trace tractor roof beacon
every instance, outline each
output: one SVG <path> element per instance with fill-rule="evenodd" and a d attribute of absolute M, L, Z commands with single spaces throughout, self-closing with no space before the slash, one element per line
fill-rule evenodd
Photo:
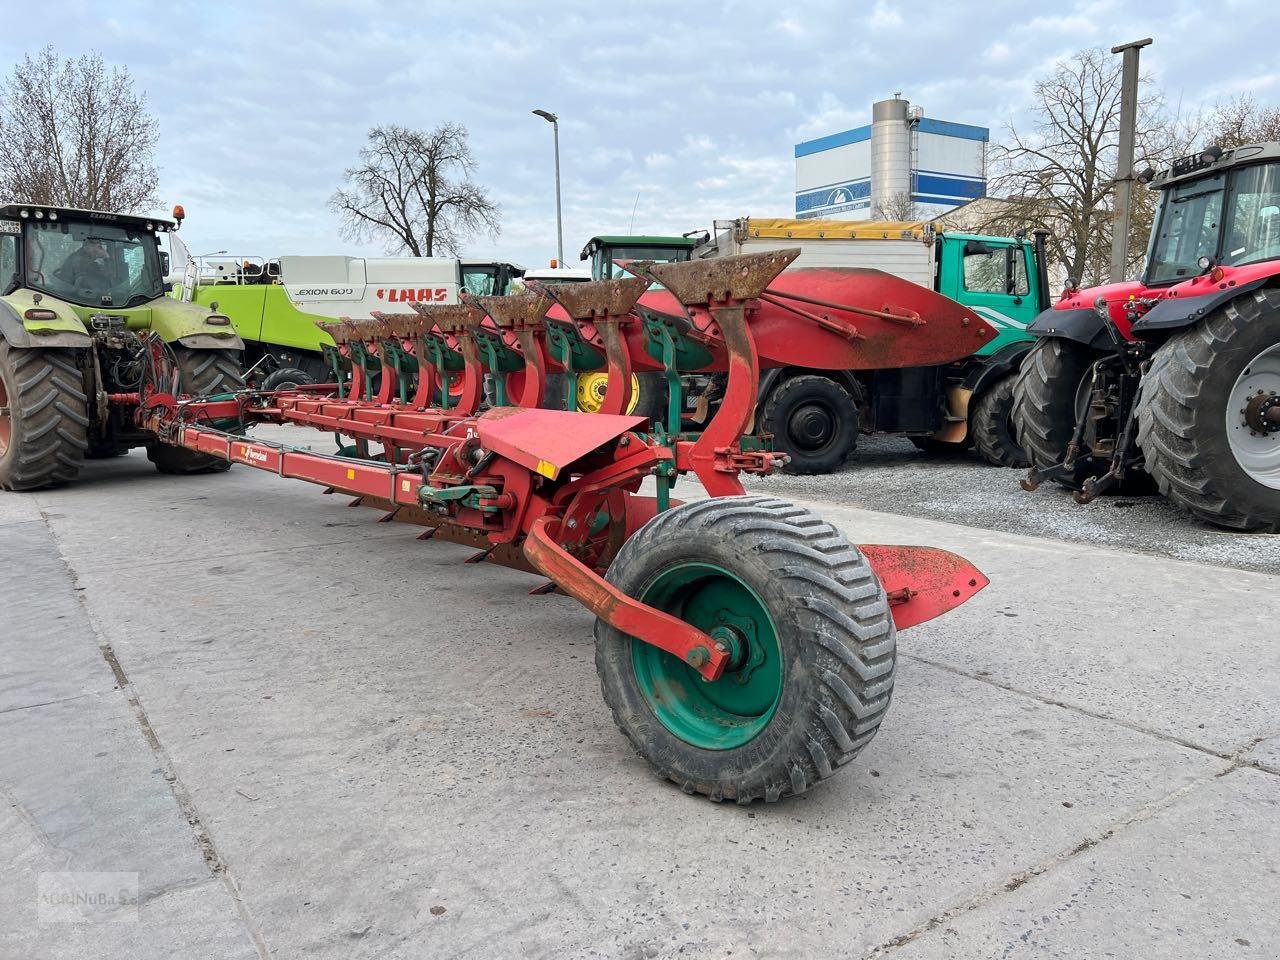
<path fill-rule="evenodd" d="M 1139 179 L 1162 192 L 1142 277 L 1086 290 L 1070 289 L 1028 329 L 1042 337 L 1035 349 L 1038 363 L 1026 365 L 1018 386 L 1015 421 L 1035 464 L 1023 487 L 1031 489 L 1046 478 L 1077 487 L 1077 499 L 1086 503 L 1099 492 L 1133 483 L 1135 473 L 1145 469 L 1165 496 L 1201 519 L 1229 529 L 1280 531 L 1280 143 L 1259 143 L 1225 150 L 1215 147 L 1179 159 L 1159 175 L 1149 170 Z"/>
<path fill-rule="evenodd" d="M 180 206 L 171 219 L 39 204 L 0 204 L 0 489 L 33 490 L 74 479 L 87 458 L 110 457 L 142 445 L 162 472 L 185 473 L 225 470 L 226 462 L 162 444 L 134 422 L 139 390 L 155 351 L 162 352 L 178 374 L 180 390 L 195 395 L 220 393 L 240 387 L 239 353 L 243 345 L 224 315 L 165 296 L 167 256 L 160 248 L 160 236 L 179 227 L 183 214 Z"/>

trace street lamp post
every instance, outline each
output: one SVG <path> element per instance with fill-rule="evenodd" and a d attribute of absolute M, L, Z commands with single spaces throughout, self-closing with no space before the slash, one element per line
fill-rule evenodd
<path fill-rule="evenodd" d="M 557 263 L 559 267 L 564 267 L 560 173 L 560 167 L 558 133 L 558 117 L 554 114 L 542 109 L 536 109 L 531 112 L 553 124 L 555 167 L 556 206 L 557 226 Z"/>

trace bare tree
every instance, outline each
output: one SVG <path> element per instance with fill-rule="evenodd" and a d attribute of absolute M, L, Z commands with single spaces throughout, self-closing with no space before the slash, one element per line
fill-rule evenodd
<path fill-rule="evenodd" d="M 406 252 L 413 256 L 455 255 L 473 234 L 483 230 L 495 238 L 500 230 L 499 208 L 470 177 L 477 166 L 469 148 L 467 128 L 451 121 L 425 132 L 393 125 L 371 128 L 357 165 L 344 171 L 346 186 L 335 191 L 329 204 L 342 217 L 342 234 L 347 240 L 381 239 L 388 253 Z"/>
<path fill-rule="evenodd" d="M 1259 106 L 1250 94 L 1246 93 L 1216 105 L 1206 120 L 1205 144 L 1215 144 L 1226 149 L 1250 143 L 1280 141 L 1280 108 L 1273 106 Z"/>
<path fill-rule="evenodd" d="M 49 46 L 34 57 L 26 55 L 0 90 L 0 193 L 17 200 L 135 213 L 155 205 L 158 176 L 152 157 L 158 134 L 157 121 L 148 113 L 145 94 L 135 92 L 128 70 L 119 66 L 108 71 L 100 55 L 92 54 L 61 60 Z"/>
<path fill-rule="evenodd" d="M 909 192 L 898 192 L 889 197 L 887 201 L 876 204 L 872 211 L 871 219 L 882 221 L 910 222 L 922 219 L 919 208 Z"/>
<path fill-rule="evenodd" d="M 1121 60 L 1100 48 L 1080 51 L 1036 84 L 1031 128 L 1009 126 L 1004 141 L 992 148 L 992 193 L 1008 201 L 982 229 L 1006 233 L 1020 227 L 1049 229 L 1051 255 L 1063 265 L 1068 275 L 1085 284 L 1104 283 L 1109 274 L 1114 182 L 1118 150 L 1121 81 Z M 1184 147 L 1191 135 L 1186 125 L 1168 117 L 1158 93 L 1146 92 L 1139 99 L 1134 169 L 1155 166 Z M 1127 262 L 1132 270 L 1141 263 L 1155 207 L 1155 195 L 1138 188 L 1133 197 L 1133 221 Z"/>

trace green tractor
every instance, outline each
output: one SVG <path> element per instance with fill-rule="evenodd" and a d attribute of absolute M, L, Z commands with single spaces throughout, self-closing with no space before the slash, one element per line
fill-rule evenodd
<path fill-rule="evenodd" d="M 179 227 L 182 207 L 174 207 L 174 220 L 35 204 L 0 204 L 0 490 L 36 490 L 75 479 L 86 459 L 111 457 L 142 445 L 159 471 L 176 475 L 227 470 L 228 461 L 163 444 L 133 423 L 139 390 L 158 341 L 178 372 L 177 390 L 194 395 L 216 394 L 240 388 L 242 343 L 225 315 L 166 296 L 167 254 L 160 250 L 160 236 Z"/>

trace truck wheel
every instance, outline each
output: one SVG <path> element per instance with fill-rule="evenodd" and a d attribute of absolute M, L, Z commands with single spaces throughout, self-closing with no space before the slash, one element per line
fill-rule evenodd
<path fill-rule="evenodd" d="M 1138 407 L 1139 443 L 1161 493 L 1199 518 L 1218 526 L 1249 531 L 1280 532 L 1280 290 L 1264 287 L 1223 306 L 1158 348 L 1144 381 Z"/>
<path fill-rule="evenodd" d="M 313 384 L 317 382 L 314 377 L 298 368 L 282 367 L 274 371 L 264 379 L 260 388 L 264 391 L 271 391 L 292 390 L 301 385 Z"/>
<path fill-rule="evenodd" d="M 1098 355 L 1083 345 L 1063 338 L 1047 337 L 1038 340 L 1024 358 L 1014 384 L 1012 417 L 1016 440 L 1035 468 L 1043 469 L 1061 461 L 1074 434 L 1078 405 L 1082 402 L 1081 391 L 1088 388 L 1084 381 Z M 1088 458 L 1082 457 L 1073 476 L 1058 482 L 1077 490 L 1095 472 Z"/>
<path fill-rule="evenodd" d="M 242 389 L 243 383 L 238 352 L 228 350 L 195 350 L 178 346 L 173 346 L 180 375 L 180 391 L 195 396 L 207 396 Z M 224 459 L 159 442 L 147 445 L 147 455 L 160 473 L 179 475 L 224 472 L 230 468 L 230 462 Z"/>
<path fill-rule="evenodd" d="M 77 476 L 87 451 L 89 421 L 82 374 L 68 352 L 35 348 L 27 349 L 14 348 L 0 338 L 0 489 L 19 491 L 41 489 L 72 480 Z"/>
<path fill-rule="evenodd" d="M 608 580 L 629 595 L 726 640 L 734 650 L 733 666 L 717 681 L 708 683 L 685 662 L 597 620 L 596 661 L 604 697 L 619 728 L 658 774 L 679 784 L 685 792 L 746 804 L 759 797 L 771 801 L 802 792 L 853 759 L 875 735 L 889 706 L 894 679 L 896 634 L 884 590 L 864 556 L 820 516 L 785 501 L 760 497 L 721 497 L 661 512 L 624 545 L 607 572 Z"/>
<path fill-rule="evenodd" d="M 665 377 L 656 371 L 632 374 L 632 389 L 631 402 L 627 411 L 627 415 L 642 416 L 665 424 L 667 393 Z M 597 412 L 603 403 L 608 377 L 606 373 L 597 371 L 578 375 L 576 397 L 578 411 L 586 412 Z M 565 409 L 566 382 L 564 373 L 554 373 L 547 376 L 544 405 L 548 409 Z"/>
<path fill-rule="evenodd" d="M 1030 467 L 1030 460 L 1016 439 L 1012 419 L 1014 400 L 1014 383 L 1017 375 L 1011 372 L 986 389 L 976 400 L 970 414 L 970 432 L 977 450 L 992 465 L 1007 467 Z"/>
<path fill-rule="evenodd" d="M 817 474 L 835 471 L 846 461 L 856 446 L 859 427 L 859 413 L 852 396 L 839 384 L 825 376 L 809 374 L 796 376 L 784 380 L 771 391 L 763 406 L 760 419 L 762 431 L 773 435 L 775 449 L 788 454 L 791 459 L 785 470 L 795 474 Z"/>

